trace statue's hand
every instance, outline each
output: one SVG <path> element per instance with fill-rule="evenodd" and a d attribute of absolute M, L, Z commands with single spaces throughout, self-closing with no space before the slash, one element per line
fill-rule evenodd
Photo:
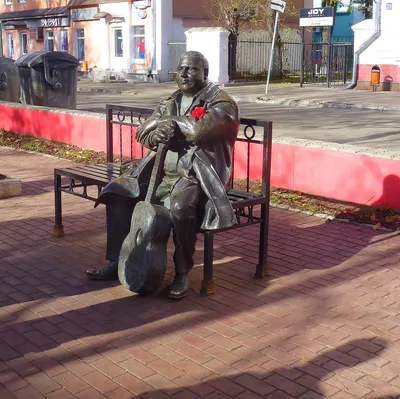
<path fill-rule="evenodd" d="M 164 143 L 164 144 L 168 142 L 173 138 L 177 123 L 175 121 L 169 120 L 171 121 L 167 121 L 159 123 L 157 127 L 151 134 L 150 139 L 151 145 L 156 146 L 160 143 Z"/>

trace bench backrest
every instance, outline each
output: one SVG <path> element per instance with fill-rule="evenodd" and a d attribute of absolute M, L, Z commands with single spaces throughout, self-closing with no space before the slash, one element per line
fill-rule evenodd
<path fill-rule="evenodd" d="M 252 161 L 252 152 L 255 152 L 262 157 L 261 168 L 258 179 L 261 181 L 261 189 L 263 197 L 269 195 L 271 167 L 272 122 L 246 118 L 240 118 L 240 130 L 233 156 L 233 175 L 237 172 L 240 165 L 240 174 L 244 180 L 240 187 L 251 193 L 251 187 L 250 183 L 254 178 L 253 165 L 261 163 Z M 154 110 L 149 108 L 142 108 L 109 104 L 106 106 L 107 118 L 107 129 L 106 133 L 107 145 L 107 162 L 114 162 L 114 133 L 118 132 L 118 139 L 119 159 L 121 163 L 124 155 L 133 158 L 138 158 L 133 149 L 139 144 L 135 142 L 136 128 L 151 116 Z M 244 163 L 242 158 L 239 166 L 235 160 L 237 158 L 238 146 L 241 145 L 240 151 L 241 155 L 245 154 L 245 159 Z M 139 154 L 141 159 L 147 150 L 140 145 Z M 127 147 L 123 144 L 128 141 Z M 232 189 L 234 183 L 232 180 Z"/>

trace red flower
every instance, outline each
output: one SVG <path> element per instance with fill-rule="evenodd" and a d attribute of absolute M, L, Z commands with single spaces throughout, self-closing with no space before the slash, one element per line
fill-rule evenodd
<path fill-rule="evenodd" d="M 192 116 L 197 119 L 199 119 L 203 117 L 206 113 L 206 112 L 205 108 L 202 107 L 198 107 L 193 110 L 192 109 L 191 116 Z"/>

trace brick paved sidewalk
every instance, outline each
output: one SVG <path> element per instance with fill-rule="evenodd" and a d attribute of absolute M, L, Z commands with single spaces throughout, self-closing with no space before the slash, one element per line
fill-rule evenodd
<path fill-rule="evenodd" d="M 369 228 L 333 222 L 279 209 L 271 210 L 270 278 L 260 282 L 251 278 L 257 254 L 255 242 L 257 231 L 253 228 L 219 236 L 216 241 L 216 295 L 206 299 L 198 296 L 202 265 L 197 264 L 192 274 L 194 292 L 182 302 L 167 301 L 165 289 L 150 299 L 134 296 L 115 283 L 92 282 L 85 278 L 86 268 L 105 264 L 105 208 L 93 209 L 93 203 L 71 196 L 64 196 L 64 221 L 66 236 L 57 240 L 51 237 L 53 222 L 53 168 L 71 164 L 67 161 L 15 151 L 0 149 L 0 172 L 23 179 L 23 196 L 0 201 L 0 399 L 135 398 L 262 398 L 387 398 L 400 396 L 400 281 L 398 272 L 400 237 L 394 233 L 379 233 Z M 203 259 L 200 244 L 197 261 Z M 171 267 L 166 284 L 171 280 Z"/>

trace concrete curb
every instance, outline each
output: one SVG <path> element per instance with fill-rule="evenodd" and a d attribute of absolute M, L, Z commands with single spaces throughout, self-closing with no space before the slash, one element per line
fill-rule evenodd
<path fill-rule="evenodd" d="M 268 104 L 275 105 L 294 106 L 299 107 L 322 108 L 354 109 L 363 110 L 373 110 L 382 112 L 387 111 L 393 111 L 397 112 L 400 111 L 400 106 L 386 106 L 368 105 L 349 103 L 338 103 L 329 101 L 310 99 L 312 100 L 304 100 L 281 98 L 272 98 L 249 96 L 233 96 L 237 102 L 250 102 Z"/>
<path fill-rule="evenodd" d="M 303 139 L 295 138 L 287 136 L 288 137 L 279 137 L 273 138 L 273 143 L 281 144 L 290 145 L 301 147 L 313 148 L 321 150 L 325 150 L 345 152 L 361 155 L 367 156 L 373 158 L 380 158 L 393 160 L 400 161 L 400 153 L 397 151 L 388 150 L 384 149 L 376 149 L 367 147 L 355 146 L 351 144 L 344 144 L 314 140 Z"/>

